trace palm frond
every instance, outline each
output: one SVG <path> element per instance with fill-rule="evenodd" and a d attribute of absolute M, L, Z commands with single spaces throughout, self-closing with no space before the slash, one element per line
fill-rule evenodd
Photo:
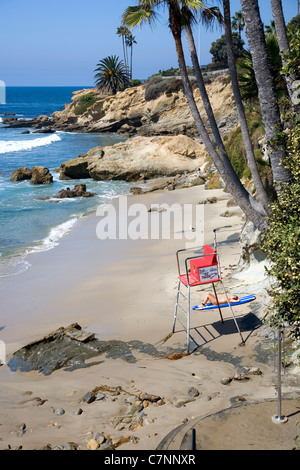
<path fill-rule="evenodd" d="M 207 28 L 211 28 L 215 26 L 216 25 L 223 25 L 224 19 L 223 21 L 223 16 L 219 8 L 217 7 L 212 7 L 208 8 L 202 8 L 200 18 L 203 25 Z"/>
<path fill-rule="evenodd" d="M 153 9 L 146 5 L 142 5 L 138 6 L 131 6 L 126 9 L 123 14 L 122 19 L 123 24 L 130 28 L 132 28 L 138 25 L 142 25 L 146 23 L 153 25 L 157 17 L 157 13 Z"/>

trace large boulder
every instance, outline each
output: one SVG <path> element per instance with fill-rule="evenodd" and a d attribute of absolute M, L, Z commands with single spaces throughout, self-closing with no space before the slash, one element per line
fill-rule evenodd
<path fill-rule="evenodd" d="M 34 166 L 32 169 L 32 176 L 30 182 L 32 184 L 51 184 L 53 181 L 53 177 L 49 171 L 49 169 L 43 166 Z"/>
<path fill-rule="evenodd" d="M 116 144 L 110 147 L 97 147 L 91 150 L 85 155 L 63 163 L 60 168 L 60 179 L 91 177 L 96 180 L 105 180 L 114 179 L 130 181 L 136 181 L 140 179 L 147 179 L 165 176 L 174 176 L 180 174 L 192 172 L 199 169 L 204 163 L 206 159 L 206 152 L 204 146 L 191 138 L 183 135 L 177 136 L 136 137 L 121 143 Z"/>

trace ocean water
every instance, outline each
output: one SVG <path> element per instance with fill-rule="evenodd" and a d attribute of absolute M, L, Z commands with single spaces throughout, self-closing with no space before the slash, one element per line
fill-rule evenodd
<path fill-rule="evenodd" d="M 28 119 L 42 115 L 50 115 L 55 111 L 64 109 L 64 104 L 71 101 L 72 92 L 83 87 L 8 87 L 6 91 L 6 104 L 0 104 L 0 277 L 18 274 L 30 266 L 26 258 L 29 252 L 50 249 L 57 244 L 62 236 L 66 235 L 81 217 L 96 209 L 99 204 L 107 202 L 117 195 L 127 193 L 129 189 L 129 184 L 121 181 L 109 181 L 97 182 L 90 179 L 78 180 L 59 180 L 59 173 L 54 171 L 63 162 L 86 152 L 93 147 L 111 145 L 126 139 L 116 135 L 110 135 L 58 132 L 51 134 L 36 134 L 29 128 L 31 134 L 21 134 L 27 128 L 13 129 L 4 128 L 3 123 L 4 113 L 14 113 L 16 117 Z M 50 185 L 31 185 L 29 181 L 10 182 L 12 171 L 23 166 L 30 168 L 36 165 L 47 166 L 55 181 Z M 86 184 L 87 190 L 96 193 L 96 197 L 86 198 L 57 199 L 53 198 L 59 190 L 80 183 Z M 44 197 L 51 197 L 46 200 L 40 200 Z"/>

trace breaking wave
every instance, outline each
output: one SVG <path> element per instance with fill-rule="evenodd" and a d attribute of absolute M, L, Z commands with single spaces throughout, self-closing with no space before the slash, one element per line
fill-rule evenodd
<path fill-rule="evenodd" d="M 0 154 L 20 151 L 25 150 L 30 150 L 33 148 L 48 145 L 61 140 L 60 136 L 56 134 L 52 134 L 46 137 L 43 137 L 30 140 L 12 141 L 0 141 Z"/>

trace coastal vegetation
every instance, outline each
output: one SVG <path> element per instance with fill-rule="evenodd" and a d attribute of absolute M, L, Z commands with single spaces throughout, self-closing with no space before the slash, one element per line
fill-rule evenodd
<path fill-rule="evenodd" d="M 77 117 L 77 115 L 81 115 L 91 106 L 97 101 L 97 98 L 92 93 L 88 93 L 78 98 L 77 102 L 76 100 L 76 105 L 74 109 L 74 113 Z"/>
<path fill-rule="evenodd" d="M 106 90 L 110 90 L 115 95 L 117 91 L 124 90 L 127 86 L 131 86 L 130 74 L 128 68 L 120 58 L 116 56 L 109 56 L 99 61 L 95 70 L 96 73 L 95 78 L 96 86 L 100 89 Z"/>
<path fill-rule="evenodd" d="M 300 145 L 299 90 L 293 98 L 293 114 L 289 110 L 284 119 L 288 125 L 284 135 L 288 152 L 287 156 L 284 161 L 284 165 L 290 172 L 292 178 L 290 183 L 282 184 L 277 198 L 271 207 L 272 214 L 268 221 L 268 229 L 264 235 L 263 248 L 273 262 L 267 273 L 274 278 L 272 294 L 273 305 L 271 321 L 278 329 L 282 328 L 287 324 L 292 326 L 292 336 L 298 340 L 300 339 L 300 302 L 299 298 L 300 286 L 300 188 Z M 291 37 L 289 53 L 285 58 L 284 74 L 288 77 L 300 77 L 300 62 L 299 58 L 300 42 L 300 32 L 299 30 Z"/>
<path fill-rule="evenodd" d="M 209 69 L 226 68 L 228 67 L 227 60 L 227 48 L 226 37 L 224 33 L 220 38 L 213 42 L 210 49 L 210 53 L 212 54 L 212 62 L 209 66 Z M 232 33 L 232 38 L 235 61 L 243 56 L 244 52 L 244 48 L 245 42 L 243 41 L 238 33 Z"/>
<path fill-rule="evenodd" d="M 145 100 L 150 101 L 156 99 L 164 93 L 168 94 L 183 88 L 181 81 L 177 78 L 163 78 L 158 75 L 152 77 L 146 81 L 145 86 Z"/>

